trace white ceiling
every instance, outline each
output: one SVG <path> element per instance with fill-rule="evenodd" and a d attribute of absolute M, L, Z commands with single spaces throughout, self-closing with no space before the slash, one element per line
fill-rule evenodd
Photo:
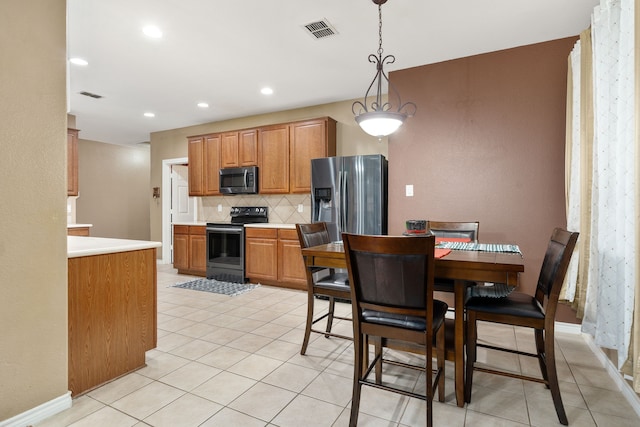
<path fill-rule="evenodd" d="M 122 144 L 132 144 L 149 141 L 151 132 L 271 112 L 363 97 L 376 69 L 366 58 L 378 49 L 378 10 L 370 0 L 68 0 L 68 56 L 85 58 L 90 64 L 84 67 L 69 64 L 70 113 L 75 115 L 83 139 Z M 576 35 L 589 26 L 591 12 L 599 0 L 389 0 L 382 8 L 384 53 L 396 55 L 396 62 L 384 70 L 390 71 Z M 337 35 L 317 40 L 305 31 L 304 24 L 326 19 L 337 31 Z M 142 33 L 142 27 L 152 23 L 163 31 L 162 39 L 150 39 Z M 274 95 L 266 96 L 259 93 L 263 86 L 273 87 Z M 102 100 L 80 95 L 81 90 L 102 95 Z M 210 108 L 201 110 L 195 104 L 208 101 Z M 156 113 L 155 118 L 145 118 L 143 112 Z M 402 96 L 410 101 L 410 93 Z"/>

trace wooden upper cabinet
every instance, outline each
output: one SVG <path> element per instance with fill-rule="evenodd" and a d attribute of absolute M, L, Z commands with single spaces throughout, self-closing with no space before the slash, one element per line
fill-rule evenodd
<path fill-rule="evenodd" d="M 69 196 L 78 196 L 78 133 L 79 131 L 75 129 L 67 129 L 67 185 L 68 189 L 67 194 Z"/>
<path fill-rule="evenodd" d="M 238 132 L 231 132 L 229 133 L 225 133 L 221 135 L 221 144 L 220 148 L 221 160 L 221 168 L 236 167 L 239 165 L 238 158 L 239 151 L 238 140 L 239 142 Z"/>
<path fill-rule="evenodd" d="M 238 157 L 239 166 L 254 166 L 258 165 L 258 131 L 254 129 L 239 131 L 239 137 L 238 146 L 239 150 Z"/>
<path fill-rule="evenodd" d="M 203 154 L 204 144 L 204 137 L 188 138 L 188 162 L 189 196 L 204 196 L 204 158 Z"/>
<path fill-rule="evenodd" d="M 219 195 L 220 144 L 220 134 L 197 137 L 188 138 L 189 185 L 189 195 L 194 196 Z"/>
<path fill-rule="evenodd" d="M 221 135 L 209 135 L 204 138 L 204 189 L 204 196 L 220 195 L 219 184 L 220 157 Z"/>
<path fill-rule="evenodd" d="M 258 133 L 258 155 L 259 177 L 259 193 L 264 194 L 285 194 L 289 192 L 289 126 L 285 124 L 261 128 Z"/>
<path fill-rule="evenodd" d="M 257 129 L 244 130 L 225 133 L 221 135 L 221 167 L 226 168 L 230 167 L 253 166 L 258 165 L 257 152 Z"/>
<path fill-rule="evenodd" d="M 291 169 L 290 176 L 290 193 L 309 193 L 311 190 L 311 159 L 336 156 L 336 121 L 328 117 L 326 118 L 293 123 L 290 126 L 290 164 Z"/>

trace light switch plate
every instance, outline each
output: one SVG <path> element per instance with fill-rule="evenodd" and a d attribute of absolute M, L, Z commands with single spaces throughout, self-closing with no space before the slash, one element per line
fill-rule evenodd
<path fill-rule="evenodd" d="M 303 213 L 304 212 L 304 208 L 303 204 L 298 204 L 298 211 L 299 213 Z"/>
<path fill-rule="evenodd" d="M 218 204 L 217 209 L 218 212 L 222 212 L 222 205 L 220 204 Z"/>
<path fill-rule="evenodd" d="M 406 197 L 413 197 L 414 193 L 414 190 L 413 185 L 409 184 L 407 185 L 406 186 Z"/>

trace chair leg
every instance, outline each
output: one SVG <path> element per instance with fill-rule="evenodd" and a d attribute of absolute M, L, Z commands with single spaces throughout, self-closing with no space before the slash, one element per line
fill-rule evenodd
<path fill-rule="evenodd" d="M 374 342 L 374 357 L 377 358 L 375 369 L 375 381 L 378 385 L 382 383 L 382 350 L 383 352 L 382 343 L 382 337 L 375 337 Z M 365 370 L 368 369 L 368 366 L 364 366 Z"/>
<path fill-rule="evenodd" d="M 434 393 L 433 370 L 433 336 L 427 335 L 428 339 L 426 340 L 425 347 L 426 364 L 425 369 L 426 415 L 427 426 L 432 427 L 433 423 L 433 401 Z M 443 326 L 438 332 L 437 344 L 440 340 L 440 332 L 444 330 Z M 440 358 L 436 364 L 440 365 Z"/>
<path fill-rule="evenodd" d="M 548 383 L 549 378 L 548 377 L 547 369 L 545 359 L 545 346 L 544 333 L 542 329 L 534 329 L 535 338 L 535 342 L 537 353 L 538 360 L 541 372 L 544 380 Z"/>
<path fill-rule="evenodd" d="M 436 349 L 437 365 L 437 369 L 440 375 L 437 386 L 438 390 L 438 398 L 440 402 L 444 402 L 445 398 L 445 332 L 445 328 L 444 323 L 437 333 L 437 345 Z"/>
<path fill-rule="evenodd" d="M 314 297 L 313 292 L 309 291 L 308 294 L 307 315 L 306 322 L 305 331 L 302 345 L 300 353 L 301 355 L 305 355 L 309 341 L 313 322 L 314 310 Z"/>
<path fill-rule="evenodd" d="M 334 315 L 335 305 L 335 300 L 333 296 L 329 296 L 329 305 L 327 321 L 326 332 L 329 333 L 331 332 Z M 325 335 L 326 338 L 329 338 L 329 335 Z"/>
<path fill-rule="evenodd" d="M 354 364 L 353 385 L 351 409 L 349 427 L 356 427 L 358 419 L 359 407 L 362 385 L 360 381 L 363 376 L 363 372 L 364 368 L 363 363 L 363 348 L 367 340 L 361 335 L 356 334 L 354 337 Z"/>
<path fill-rule="evenodd" d="M 560 392 L 555 359 L 555 346 L 553 329 L 547 331 L 545 342 L 544 340 L 546 375 L 543 370 L 543 376 L 548 379 L 548 383 L 558 418 L 561 424 L 568 425 L 568 421 L 562 401 Z"/>
<path fill-rule="evenodd" d="M 477 337 L 477 330 L 476 317 L 474 312 L 468 309 L 467 314 L 467 323 L 466 346 L 466 366 L 465 373 L 466 377 L 465 390 L 465 402 L 469 404 L 471 397 L 472 386 L 473 378 L 473 368 L 477 355 L 476 351 Z"/>

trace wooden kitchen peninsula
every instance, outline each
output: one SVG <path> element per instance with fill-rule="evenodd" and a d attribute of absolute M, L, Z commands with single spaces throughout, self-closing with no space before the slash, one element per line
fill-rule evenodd
<path fill-rule="evenodd" d="M 156 249 L 162 245 L 158 242 L 88 237 L 68 236 L 68 335 L 69 357 L 68 387 L 74 397 L 86 392 L 104 383 L 144 366 L 146 351 L 155 348 L 157 343 L 157 288 Z"/>

